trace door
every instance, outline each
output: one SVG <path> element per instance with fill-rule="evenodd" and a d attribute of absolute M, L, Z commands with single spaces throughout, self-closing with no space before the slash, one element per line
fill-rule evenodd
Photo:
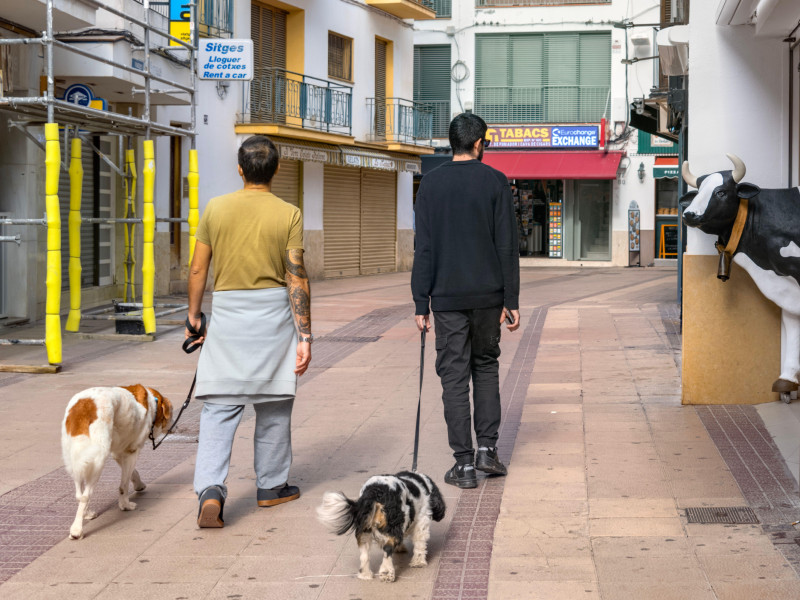
<path fill-rule="evenodd" d="M 301 194 L 302 161 L 281 159 L 279 172 L 273 177 L 271 188 L 271 192 L 283 200 L 302 209 Z"/>
<path fill-rule="evenodd" d="M 251 6 L 251 36 L 254 48 L 254 77 L 250 84 L 250 105 L 251 121 L 284 123 L 286 114 L 286 18 L 288 13 L 277 8 L 253 2 Z"/>
<path fill-rule="evenodd" d="M 575 181 L 575 196 L 573 227 L 574 256 L 581 260 L 611 260 L 611 216 L 610 212 L 611 204 L 611 182 L 602 180 Z"/>
<path fill-rule="evenodd" d="M 360 195 L 361 176 L 359 169 L 324 165 L 323 213 L 324 243 L 324 269 L 325 277 L 334 277 L 358 275 L 360 271 L 360 236 L 361 232 Z"/>
<path fill-rule="evenodd" d="M 382 273 L 396 271 L 396 173 L 369 169 L 361 169 L 361 223 L 360 268 L 361 274 Z"/>

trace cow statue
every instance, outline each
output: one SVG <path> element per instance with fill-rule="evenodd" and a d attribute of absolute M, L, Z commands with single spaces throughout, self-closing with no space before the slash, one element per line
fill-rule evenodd
<path fill-rule="evenodd" d="M 724 281 L 728 278 L 731 259 L 748 273 L 764 295 L 781 308 L 782 351 L 781 374 L 773 384 L 772 391 L 780 393 L 781 399 L 787 403 L 791 401 L 791 392 L 798 390 L 798 375 L 800 371 L 800 192 L 798 188 L 784 189 L 761 189 L 756 185 L 742 181 L 746 171 L 743 161 L 733 154 L 727 154 L 735 168 L 731 171 L 721 171 L 697 177 L 691 173 L 688 161 L 683 163 L 682 174 L 686 183 L 698 191 L 691 191 L 681 198 L 684 223 L 719 238 L 716 244 L 721 257 L 718 277 Z"/>

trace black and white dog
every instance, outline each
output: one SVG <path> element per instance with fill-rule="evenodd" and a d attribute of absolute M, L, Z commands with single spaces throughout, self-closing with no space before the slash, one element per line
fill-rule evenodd
<path fill-rule="evenodd" d="M 373 539 L 382 546 L 384 554 L 379 573 L 381 581 L 392 582 L 396 579 L 392 556 L 395 551 L 402 552 L 406 550 L 403 544 L 405 535 L 413 542 L 412 568 L 426 566 L 427 544 L 430 537 L 430 520 L 441 521 L 445 514 L 445 504 L 439 489 L 427 475 L 406 471 L 392 475 L 374 476 L 367 480 L 361 490 L 359 500 L 353 501 L 340 492 L 325 492 L 322 505 L 317 508 L 318 519 L 331 531 L 339 536 L 354 530 L 360 553 L 359 579 L 371 579 L 373 575 L 369 563 L 369 551 Z"/>

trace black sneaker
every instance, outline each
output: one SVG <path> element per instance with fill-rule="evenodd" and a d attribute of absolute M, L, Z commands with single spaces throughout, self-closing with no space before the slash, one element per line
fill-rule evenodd
<path fill-rule="evenodd" d="M 224 525 L 223 517 L 224 498 L 222 491 L 218 486 L 211 486 L 202 492 L 199 498 L 199 511 L 197 521 L 198 527 L 203 528 L 222 528 Z"/>
<path fill-rule="evenodd" d="M 476 467 L 479 470 L 489 474 L 500 475 L 507 475 L 507 469 L 498 458 L 496 446 L 493 448 L 479 448 L 477 452 Z"/>
<path fill-rule="evenodd" d="M 444 480 L 447 483 L 463 489 L 467 489 L 476 488 L 478 484 L 474 464 L 455 464 L 450 470 L 445 473 Z"/>
<path fill-rule="evenodd" d="M 298 487 L 286 484 L 278 489 L 266 489 L 258 488 L 257 497 L 258 506 L 263 507 L 269 507 L 273 506 L 294 500 L 300 497 L 300 491 Z"/>

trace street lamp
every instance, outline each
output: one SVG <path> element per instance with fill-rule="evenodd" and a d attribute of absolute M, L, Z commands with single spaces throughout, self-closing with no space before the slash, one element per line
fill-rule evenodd
<path fill-rule="evenodd" d="M 645 177 L 645 168 L 643 162 L 641 162 L 639 167 L 637 171 L 637 174 L 639 179 L 643 184 Z"/>

